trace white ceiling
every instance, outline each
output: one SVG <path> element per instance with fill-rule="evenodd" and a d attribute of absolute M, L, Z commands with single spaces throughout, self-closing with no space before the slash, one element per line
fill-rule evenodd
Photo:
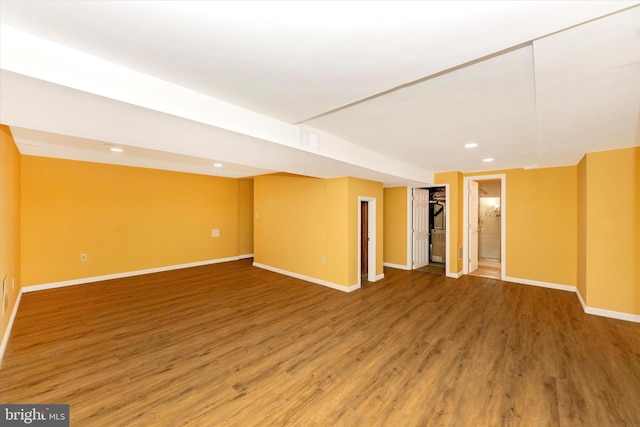
<path fill-rule="evenodd" d="M 388 185 L 430 184 L 434 172 L 457 170 L 467 172 L 508 168 L 575 165 L 586 152 L 640 145 L 640 1 L 528 1 L 296 2 L 10 1 L 0 0 L 0 122 L 10 126 L 21 153 L 238 177 L 280 171 L 323 177 L 352 176 L 381 181 Z M 111 145 L 123 146 L 124 154 L 109 153 Z M 478 143 L 478 148 L 464 149 L 468 142 Z M 213 161 L 225 163 L 223 168 L 213 168 Z"/>

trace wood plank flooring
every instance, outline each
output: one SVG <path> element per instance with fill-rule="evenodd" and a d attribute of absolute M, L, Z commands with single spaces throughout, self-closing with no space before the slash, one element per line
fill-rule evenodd
<path fill-rule="evenodd" d="M 385 279 L 348 294 L 252 267 L 248 260 L 24 294 L 0 373 L 0 403 L 69 403 L 72 426 L 609 426 L 640 426 L 640 325 L 584 314 L 575 294 L 465 275 L 457 280 L 427 273 L 385 269 Z"/>
<path fill-rule="evenodd" d="M 476 276 L 490 278 L 501 279 L 501 266 L 499 263 L 479 262 L 478 264 L 478 268 L 474 271 L 469 274 Z"/>

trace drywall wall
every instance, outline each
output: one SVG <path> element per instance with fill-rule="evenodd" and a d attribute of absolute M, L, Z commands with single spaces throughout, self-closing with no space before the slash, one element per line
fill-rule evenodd
<path fill-rule="evenodd" d="M 4 285 L 4 295 L 0 295 L 0 298 L 5 297 L 0 302 L 1 325 L 0 336 L 0 341 L 4 340 L 10 318 L 20 291 L 22 283 L 20 271 L 20 205 L 21 185 L 20 181 L 21 165 L 21 158 L 8 126 L 0 125 L 0 286 Z M 2 355 L 0 351 L 0 359 Z"/>
<path fill-rule="evenodd" d="M 587 156 L 585 155 L 578 164 L 577 169 L 577 262 L 577 280 L 576 287 L 582 298 L 586 301 L 588 295 L 587 284 L 587 246 L 588 242 L 587 235 Z"/>
<path fill-rule="evenodd" d="M 336 285 L 341 289 L 353 288 L 359 283 L 358 248 L 358 224 L 359 204 L 358 197 L 371 197 L 376 199 L 377 234 L 376 257 L 376 276 L 383 275 L 382 255 L 383 247 L 383 194 L 382 183 L 350 178 L 321 179 L 285 174 L 274 174 L 255 177 L 254 182 L 255 221 L 254 226 L 254 260 L 256 264 L 323 282 L 328 285 Z"/>
<path fill-rule="evenodd" d="M 257 176 L 254 181 L 254 208 L 255 212 L 254 233 L 254 259 L 256 263 L 326 281 L 326 265 L 322 261 L 322 257 L 326 257 L 326 182 L 321 179 L 282 175 Z"/>
<path fill-rule="evenodd" d="M 383 257 L 384 263 L 388 263 L 409 268 L 412 266 L 407 264 L 408 224 L 408 191 L 407 187 L 392 187 L 383 189 L 384 203 L 384 244 Z"/>
<path fill-rule="evenodd" d="M 238 255 L 238 182 L 233 179 L 121 166 L 28 156 L 22 156 L 22 285 L 37 285 L 232 257 Z M 214 229 L 219 231 L 219 237 L 211 237 Z M 81 254 L 86 254 L 86 261 L 81 261 Z"/>
<path fill-rule="evenodd" d="M 569 286 L 576 286 L 577 282 L 577 170 L 575 166 L 525 170 L 521 169 L 506 171 L 507 188 L 506 203 L 506 228 L 507 276 L 511 277 Z"/>
<path fill-rule="evenodd" d="M 588 153 L 581 166 L 584 170 L 582 180 L 586 180 L 586 186 L 582 185 L 584 192 L 581 204 L 587 207 L 580 222 L 585 247 L 580 266 L 581 278 L 585 283 L 580 284 L 581 294 L 588 307 L 638 315 L 640 315 L 640 147 L 634 148 Z M 587 290 L 582 295 L 582 289 Z"/>
<path fill-rule="evenodd" d="M 455 262 L 450 262 L 450 273 L 457 274 L 463 270 L 462 260 L 458 259 L 458 248 L 463 245 L 463 199 L 464 195 L 463 182 L 464 177 L 476 177 L 481 180 L 483 175 L 493 175 L 504 174 L 507 186 L 504 203 L 506 212 L 506 256 L 507 276 L 517 278 L 569 286 L 576 286 L 577 250 L 577 188 L 576 167 L 562 167 L 530 170 L 519 169 L 462 174 L 458 172 L 439 173 L 435 175 L 436 184 L 449 184 L 450 197 L 448 206 L 450 210 L 451 229 L 449 254 Z"/>
<path fill-rule="evenodd" d="M 253 255 L 253 226 L 254 222 L 253 197 L 253 179 L 238 179 L 238 255 L 243 256 Z"/>

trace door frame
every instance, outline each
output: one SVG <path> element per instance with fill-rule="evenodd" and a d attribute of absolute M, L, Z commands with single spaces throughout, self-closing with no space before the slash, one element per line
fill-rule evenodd
<path fill-rule="evenodd" d="M 503 280 L 506 275 L 506 265 L 507 261 L 506 252 L 506 216 L 507 212 L 506 205 L 506 174 L 494 174 L 490 175 L 481 175 L 465 176 L 463 180 L 463 270 L 463 274 L 469 274 L 469 185 L 469 181 L 477 181 L 500 180 L 501 184 L 501 193 L 500 198 L 501 208 L 501 275 L 500 279 Z"/>
<path fill-rule="evenodd" d="M 413 189 L 420 189 L 445 188 L 446 207 L 445 208 L 445 251 L 446 255 L 445 262 L 445 273 L 447 277 L 458 278 L 459 275 L 450 272 L 451 259 L 450 246 L 450 239 L 451 225 L 450 216 L 451 212 L 450 185 L 448 184 L 435 184 L 423 186 L 408 187 L 409 195 L 408 193 L 407 220 L 408 235 L 407 240 L 407 264 L 410 270 L 413 270 L 413 224 L 414 204 Z M 456 257 L 456 264 L 457 262 L 457 255 Z"/>
<path fill-rule="evenodd" d="M 428 235 L 427 240 L 430 241 L 431 228 L 431 224 L 429 214 L 429 202 L 430 192 L 428 188 L 419 187 L 415 187 L 413 190 L 413 196 L 412 225 L 412 251 L 411 269 L 416 269 L 421 268 L 430 264 L 430 249 L 427 244 L 426 255 L 426 264 L 416 266 L 417 262 L 416 261 L 416 227 L 416 196 L 416 190 L 421 190 L 426 191 L 427 195 L 427 207 L 426 205 L 427 213 L 427 231 Z"/>
<path fill-rule="evenodd" d="M 362 232 L 361 234 L 362 221 L 361 206 L 362 202 L 368 202 L 368 235 L 369 239 L 368 248 L 368 265 L 367 280 L 374 283 L 377 279 L 376 270 L 376 247 L 377 249 L 376 228 L 377 221 L 376 214 L 376 198 L 374 197 L 358 196 L 358 254 L 357 258 L 358 284 L 360 286 L 362 281 L 360 272 L 362 252 Z"/>

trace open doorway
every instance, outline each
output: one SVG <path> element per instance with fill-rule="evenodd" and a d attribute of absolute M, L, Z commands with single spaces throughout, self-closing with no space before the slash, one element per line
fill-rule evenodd
<path fill-rule="evenodd" d="M 429 189 L 429 210 L 430 232 L 429 238 L 430 248 L 430 264 L 436 264 L 440 266 L 444 269 L 447 255 L 446 250 L 446 193 L 444 187 L 435 187 Z"/>
<path fill-rule="evenodd" d="M 448 231 L 447 186 L 438 186 L 437 187 L 417 188 L 413 190 L 413 225 L 412 229 L 413 239 L 413 269 L 425 272 L 445 275 L 448 270 Z"/>
<path fill-rule="evenodd" d="M 464 221 L 467 226 L 463 228 L 464 232 L 464 273 L 478 276 L 502 279 L 505 275 L 506 268 L 505 251 L 505 213 L 506 179 L 504 175 L 465 177 Z"/>
<path fill-rule="evenodd" d="M 358 198 L 359 207 L 358 212 L 358 273 L 358 286 L 367 281 L 374 282 L 379 279 L 376 273 L 376 198 L 360 196 Z"/>
<path fill-rule="evenodd" d="M 369 265 L 368 259 L 369 257 L 369 236 L 368 229 L 369 225 L 368 216 L 368 201 L 361 201 L 360 211 L 361 219 L 360 233 L 361 233 L 360 241 L 361 259 L 360 266 L 360 270 L 361 280 L 367 280 L 369 271 L 368 265 Z"/>

